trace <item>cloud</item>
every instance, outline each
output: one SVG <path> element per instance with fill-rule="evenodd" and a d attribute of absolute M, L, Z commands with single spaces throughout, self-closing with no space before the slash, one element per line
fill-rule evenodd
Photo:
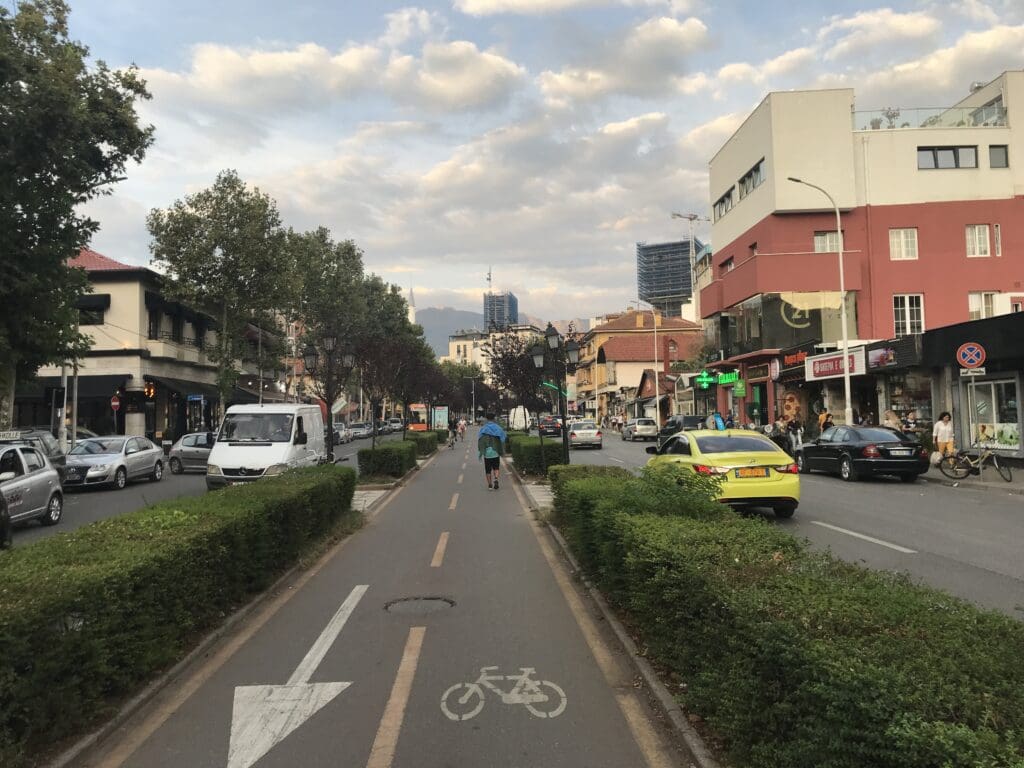
<path fill-rule="evenodd" d="M 575 10 L 613 6 L 640 7 L 657 7 L 666 8 L 673 16 L 692 12 L 696 4 L 696 0 L 454 0 L 453 5 L 456 10 L 469 15 L 482 16 L 505 14 L 532 15 L 543 15 Z"/>
<path fill-rule="evenodd" d="M 381 44 L 388 47 L 396 48 L 415 38 L 428 37 L 436 33 L 438 29 L 444 27 L 443 19 L 437 14 L 420 8 L 408 7 L 385 14 L 386 26 L 386 32 L 380 39 Z"/>
<path fill-rule="evenodd" d="M 941 23 L 937 18 L 925 12 L 897 13 L 887 7 L 881 9 L 861 12 L 847 18 L 835 17 L 819 31 L 818 36 L 826 60 L 833 60 L 855 56 L 869 50 L 876 50 L 881 47 L 935 39 L 941 28 Z"/>
<path fill-rule="evenodd" d="M 568 106 L 572 103 L 594 101 L 615 94 L 642 96 L 664 95 L 677 88 L 680 78 L 685 74 L 690 55 L 699 50 L 708 41 L 708 28 L 702 21 L 691 17 L 682 22 L 669 16 L 650 19 L 632 28 L 621 38 L 607 43 L 598 54 L 595 61 L 587 66 L 568 66 L 557 72 L 545 70 L 537 79 L 549 106 Z"/>
<path fill-rule="evenodd" d="M 736 62 L 725 65 L 718 70 L 717 77 L 719 87 L 737 83 L 748 83 L 761 84 L 789 74 L 800 73 L 817 58 L 818 53 L 813 47 L 799 47 L 755 65 L 745 62 Z"/>

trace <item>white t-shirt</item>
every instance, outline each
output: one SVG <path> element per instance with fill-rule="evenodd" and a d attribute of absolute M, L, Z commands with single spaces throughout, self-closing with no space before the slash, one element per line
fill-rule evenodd
<path fill-rule="evenodd" d="M 936 442 L 954 442 L 954 426 L 952 421 L 946 422 L 941 420 L 935 423 L 933 430 L 933 437 Z"/>

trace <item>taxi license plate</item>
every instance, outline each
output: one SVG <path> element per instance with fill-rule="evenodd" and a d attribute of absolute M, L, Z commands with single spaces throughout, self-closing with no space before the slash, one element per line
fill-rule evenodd
<path fill-rule="evenodd" d="M 763 467 L 758 467 L 756 468 L 740 468 L 735 470 L 735 476 L 738 478 L 763 478 L 768 476 L 768 469 Z"/>

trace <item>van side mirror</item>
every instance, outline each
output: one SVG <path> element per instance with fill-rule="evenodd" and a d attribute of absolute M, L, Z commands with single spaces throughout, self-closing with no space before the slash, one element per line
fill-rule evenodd
<path fill-rule="evenodd" d="M 658 446 L 652 446 L 647 446 L 645 450 L 647 454 L 652 454 L 656 455 L 660 452 Z"/>
<path fill-rule="evenodd" d="M 7 471 L 9 472 L 0 473 L 0 482 L 6 482 L 15 479 L 17 475 L 15 472 Z"/>
<path fill-rule="evenodd" d="M 294 441 L 294 445 L 306 445 L 308 440 L 307 434 L 304 432 L 300 432 L 295 435 Z"/>

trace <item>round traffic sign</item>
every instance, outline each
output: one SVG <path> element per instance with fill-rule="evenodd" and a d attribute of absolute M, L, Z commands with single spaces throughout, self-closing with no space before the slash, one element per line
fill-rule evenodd
<path fill-rule="evenodd" d="M 979 367 L 983 365 L 986 359 L 986 353 L 984 347 L 980 344 L 976 342 L 966 342 L 957 349 L 956 356 L 957 361 L 961 367 L 971 369 Z"/>
<path fill-rule="evenodd" d="M 116 395 L 112 396 L 110 401 L 110 405 L 113 411 L 117 412 L 120 408 L 121 403 L 120 398 Z"/>

